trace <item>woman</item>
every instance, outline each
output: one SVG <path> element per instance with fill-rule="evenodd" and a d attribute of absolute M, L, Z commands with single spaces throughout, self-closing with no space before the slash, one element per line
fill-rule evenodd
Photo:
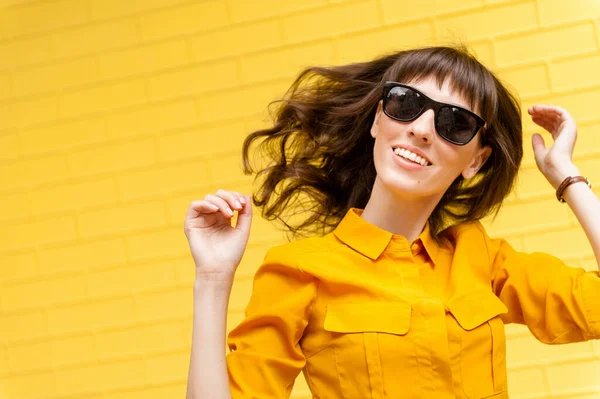
<path fill-rule="evenodd" d="M 393 53 L 368 62 L 328 68 L 308 68 L 296 79 L 278 112 L 274 127 L 251 134 L 243 145 L 247 173 L 249 145 L 258 138 L 266 138 L 262 145 L 272 157 L 272 163 L 259 174 L 266 176 L 254 200 L 267 217 L 283 220 L 292 232 L 319 231 L 324 233 L 269 249 L 255 276 L 253 291 L 244 319 L 228 336 L 229 353 L 225 359 L 224 337 L 227 305 L 234 274 L 247 242 L 252 215 L 250 196 L 222 190 L 190 204 L 184 228 L 196 266 L 194 331 L 187 397 L 218 398 L 288 398 L 297 374 L 302 371 L 315 398 L 507 398 L 504 323 L 525 323 L 537 339 L 550 345 L 600 338 L 600 274 L 566 266 L 552 255 L 518 253 L 505 240 L 489 238 L 479 220 L 497 211 L 513 186 L 522 156 L 522 131 L 519 104 L 493 74 L 462 48 L 432 47 Z M 547 148 L 540 134 L 533 135 L 532 143 L 538 168 L 572 209 L 590 240 L 596 259 L 600 259 L 600 203 L 571 160 L 577 129 L 568 111 L 556 106 L 535 105 L 528 110 L 534 122 L 550 132 L 555 142 Z M 302 220 L 293 227 L 285 212 L 292 213 L 299 202 Z M 239 212 L 236 228 L 229 224 L 234 209 Z"/>

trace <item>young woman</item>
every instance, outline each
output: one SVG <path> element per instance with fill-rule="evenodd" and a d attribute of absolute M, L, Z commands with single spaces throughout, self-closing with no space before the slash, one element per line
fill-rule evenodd
<path fill-rule="evenodd" d="M 243 152 L 247 173 L 250 144 L 260 138 L 273 162 L 258 174 L 265 177 L 253 199 L 267 218 L 283 220 L 292 232 L 310 231 L 323 233 L 271 248 L 256 273 L 252 293 L 243 321 L 228 335 L 229 354 L 225 355 L 226 310 L 235 271 L 245 249 L 252 217 L 251 196 L 223 190 L 190 204 L 184 228 L 196 266 L 193 337 L 188 387 L 188 398 L 289 398 L 295 378 L 302 371 L 315 398 L 507 398 L 504 323 L 524 323 L 539 341 L 553 345 L 600 338 L 600 273 L 571 267 L 549 254 L 516 252 L 505 240 L 489 238 L 479 219 L 497 211 L 513 186 L 522 157 L 522 130 L 519 104 L 495 76 L 463 48 L 428 47 L 386 55 L 372 61 L 328 68 L 308 68 L 296 79 L 279 108 L 273 128 L 255 132 L 246 139 Z M 600 261 L 600 202 L 571 160 L 578 129 L 568 111 L 556 106 L 536 105 L 527 110 L 535 123 L 551 133 L 554 142 L 548 148 L 539 134 L 533 136 L 532 144 L 539 170 L 576 215 Z M 235 228 L 229 223 L 236 209 L 239 215 Z"/>

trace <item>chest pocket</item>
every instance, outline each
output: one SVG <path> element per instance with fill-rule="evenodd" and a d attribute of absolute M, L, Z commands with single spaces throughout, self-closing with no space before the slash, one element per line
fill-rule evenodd
<path fill-rule="evenodd" d="M 335 304 L 327 306 L 324 324 L 324 330 L 331 332 L 332 344 L 335 352 L 338 377 L 344 398 L 366 397 L 376 399 L 384 399 L 384 385 L 382 367 L 382 352 L 387 357 L 394 357 L 397 361 L 394 365 L 395 370 L 393 378 L 400 375 L 403 381 L 393 381 L 400 384 L 406 383 L 408 387 L 412 385 L 417 377 L 418 370 L 413 339 L 410 333 L 411 315 L 412 311 L 410 302 L 391 303 L 387 302 L 370 302 L 362 303 Z"/>
<path fill-rule="evenodd" d="M 452 351 L 460 354 L 458 364 L 453 364 L 453 371 L 459 370 L 465 395 L 471 399 L 478 399 L 502 393 L 507 390 L 506 360 L 506 340 L 504 324 L 499 315 L 507 312 L 508 309 L 504 303 L 490 291 L 479 291 L 450 301 L 447 306 L 455 321 L 448 323 L 450 345 L 454 347 Z"/>

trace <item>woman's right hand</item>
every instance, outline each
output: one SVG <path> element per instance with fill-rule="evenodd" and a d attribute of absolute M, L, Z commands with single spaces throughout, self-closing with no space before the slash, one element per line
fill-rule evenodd
<path fill-rule="evenodd" d="M 196 268 L 196 279 L 233 281 L 233 277 L 243 255 L 248 240 L 252 217 L 252 211 L 251 196 L 219 189 L 214 195 L 208 193 L 203 200 L 192 201 L 187 212 L 184 225 L 184 231 L 189 243 Z M 234 210 L 238 210 L 238 218 L 235 228 L 231 223 Z"/>

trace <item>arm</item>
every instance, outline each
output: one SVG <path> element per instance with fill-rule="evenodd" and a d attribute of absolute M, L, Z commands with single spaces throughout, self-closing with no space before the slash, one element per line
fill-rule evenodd
<path fill-rule="evenodd" d="M 231 281 L 196 279 L 193 290 L 194 307 L 192 347 L 186 399 L 209 398 L 230 399 L 231 397 L 225 359 L 225 343 L 227 308 L 232 285 Z"/>
<path fill-rule="evenodd" d="M 545 129 L 553 136 L 554 143 L 546 149 L 543 137 L 537 133 L 533 135 L 532 142 L 536 164 L 548 181 L 556 190 L 563 180 L 569 176 L 576 176 L 581 175 L 573 163 L 572 158 L 577 135 L 577 128 L 575 122 L 569 112 L 558 106 L 535 105 L 527 109 L 533 121 Z M 585 232 L 593 250 L 597 264 L 600 271 L 600 202 L 594 194 L 586 184 L 580 182 L 569 185 L 562 195 L 576 216 Z"/>

